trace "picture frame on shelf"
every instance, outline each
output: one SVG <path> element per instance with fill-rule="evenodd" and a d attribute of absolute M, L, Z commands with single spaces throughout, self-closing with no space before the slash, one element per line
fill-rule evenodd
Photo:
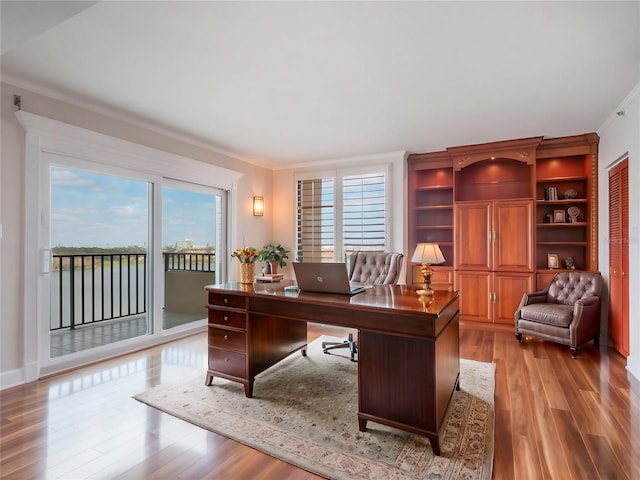
<path fill-rule="evenodd" d="M 548 261 L 548 268 L 551 269 L 555 269 L 559 268 L 559 258 L 558 254 L 548 253 L 547 257 Z"/>
<path fill-rule="evenodd" d="M 553 214 L 554 223 L 566 223 L 566 214 L 564 210 L 554 210 L 554 216 Z"/>

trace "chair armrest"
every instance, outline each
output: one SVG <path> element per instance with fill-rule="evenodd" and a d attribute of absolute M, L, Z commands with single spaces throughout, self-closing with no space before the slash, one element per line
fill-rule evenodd
<path fill-rule="evenodd" d="M 524 294 L 522 299 L 521 306 L 525 306 L 530 304 L 545 303 L 547 302 L 547 290 L 531 292 Z"/>
<path fill-rule="evenodd" d="M 572 340 L 574 345 L 579 345 L 597 336 L 600 330 L 601 312 L 601 305 L 600 298 L 595 296 L 590 296 L 579 300 L 575 303 L 573 312 L 574 318 L 570 325 Z"/>

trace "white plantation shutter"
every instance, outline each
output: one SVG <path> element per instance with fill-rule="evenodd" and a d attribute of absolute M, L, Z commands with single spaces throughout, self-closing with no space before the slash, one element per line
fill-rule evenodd
<path fill-rule="evenodd" d="M 386 167 L 370 168 L 356 170 L 352 169 L 315 175 L 311 174 L 297 180 L 297 234 L 296 261 L 325 261 L 330 262 L 342 260 L 353 251 L 366 250 L 370 251 L 385 250 L 388 244 L 387 217 L 388 176 Z"/>
<path fill-rule="evenodd" d="M 335 235 L 334 179 L 330 177 L 306 180 L 298 180 L 297 185 L 297 248 L 296 257 L 297 261 L 313 262 L 334 261 L 335 255 L 334 241 Z"/>
<path fill-rule="evenodd" d="M 359 250 L 385 250 L 386 241 L 385 222 L 385 173 L 374 173 L 373 174 L 353 175 L 343 177 L 343 240 L 344 250 L 346 254 Z"/>

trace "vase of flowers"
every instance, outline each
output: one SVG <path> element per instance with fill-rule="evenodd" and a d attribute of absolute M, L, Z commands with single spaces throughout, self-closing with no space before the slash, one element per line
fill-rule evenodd
<path fill-rule="evenodd" d="M 232 258 L 238 258 L 240 265 L 240 283 L 247 284 L 252 284 L 255 270 L 255 262 L 260 254 L 260 250 L 252 247 L 246 247 L 244 248 L 233 251 L 231 255 Z"/>

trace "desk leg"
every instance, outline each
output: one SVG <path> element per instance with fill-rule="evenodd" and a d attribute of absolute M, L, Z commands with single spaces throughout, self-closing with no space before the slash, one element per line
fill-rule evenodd
<path fill-rule="evenodd" d="M 253 394 L 254 381 L 252 380 L 245 384 L 244 385 L 245 396 L 248 398 L 252 398 Z"/>
<path fill-rule="evenodd" d="M 366 432 L 367 419 L 359 418 L 358 417 L 359 431 L 364 432 Z"/>
<path fill-rule="evenodd" d="M 441 451 L 439 443 L 439 438 L 437 437 L 431 437 L 429 438 L 432 449 L 432 450 L 435 456 L 441 456 Z"/>

